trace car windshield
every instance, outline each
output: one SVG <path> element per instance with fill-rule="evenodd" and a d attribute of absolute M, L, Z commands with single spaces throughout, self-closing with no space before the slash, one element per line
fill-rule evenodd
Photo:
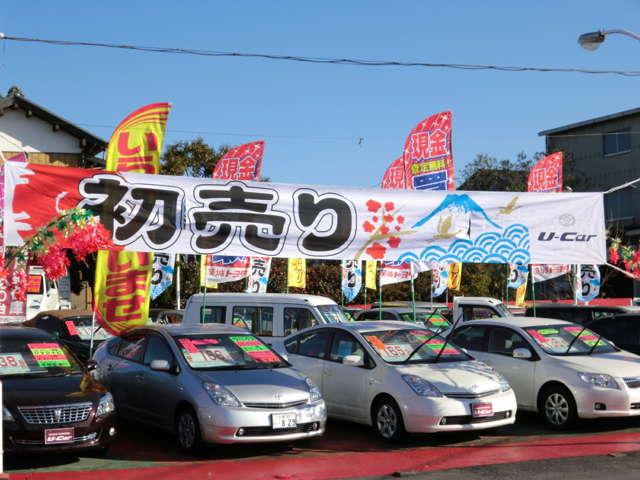
<path fill-rule="evenodd" d="M 74 358 L 65 347 L 54 341 L 45 339 L 15 338 L 3 338 L 0 342 L 0 378 L 22 376 L 46 376 L 63 375 L 82 372 L 81 368 Z"/>
<path fill-rule="evenodd" d="M 91 316 L 77 316 L 79 317 L 66 318 L 62 320 L 69 335 L 74 336 L 85 342 L 90 342 L 91 338 L 92 324 L 93 324 Z M 101 342 L 110 338 L 113 336 L 100 326 L 96 326 L 94 330 L 94 342 Z"/>
<path fill-rule="evenodd" d="M 442 331 L 450 327 L 450 323 L 444 317 L 437 313 L 433 312 L 416 312 L 416 321 L 424 325 L 428 329 L 434 332 L 438 331 Z M 413 322 L 413 315 L 412 311 L 407 313 L 401 313 L 400 316 L 403 321 Z"/>
<path fill-rule="evenodd" d="M 415 330 L 405 329 L 397 329 L 389 330 L 361 332 L 365 339 L 385 362 L 392 364 L 398 364 L 406 362 L 410 358 L 409 363 L 433 363 L 441 350 L 439 361 L 446 362 L 465 361 L 472 358 L 455 346 L 449 343 L 444 347 L 446 339 L 426 329 Z"/>
<path fill-rule="evenodd" d="M 200 334 L 174 337 L 177 345 L 188 365 L 195 370 L 224 370 L 274 368 L 281 368 L 289 366 L 281 357 L 256 337 L 252 335 L 234 334 Z"/>
<path fill-rule="evenodd" d="M 567 324 L 546 325 L 524 328 L 528 335 L 546 352 L 552 355 L 582 355 L 613 352 L 618 350 L 613 345 L 593 332 L 580 326 Z"/>
<path fill-rule="evenodd" d="M 316 307 L 319 311 L 322 317 L 326 323 L 336 323 L 347 322 L 349 321 L 341 307 L 336 304 L 328 305 L 320 305 Z"/>

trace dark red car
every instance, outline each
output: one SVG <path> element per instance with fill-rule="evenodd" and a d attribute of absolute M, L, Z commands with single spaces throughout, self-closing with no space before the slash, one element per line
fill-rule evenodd
<path fill-rule="evenodd" d="M 106 450 L 116 436 L 115 409 L 111 394 L 84 369 L 73 354 L 50 335 L 38 329 L 22 327 L 0 327 L 0 378 L 3 390 L 3 424 L 4 452 L 9 453 L 46 452 L 65 452 L 79 450 Z"/>

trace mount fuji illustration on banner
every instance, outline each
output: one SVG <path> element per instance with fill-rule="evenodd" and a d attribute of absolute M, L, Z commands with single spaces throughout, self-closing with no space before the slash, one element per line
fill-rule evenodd
<path fill-rule="evenodd" d="M 398 258 L 402 261 L 435 261 L 441 263 L 469 262 L 480 263 L 509 263 L 528 264 L 530 260 L 529 245 L 530 247 L 529 230 L 524 224 L 513 223 L 503 227 L 491 219 L 482 207 L 467 194 L 448 194 L 438 207 L 412 225 L 412 228 L 418 230 L 420 236 L 427 232 L 427 245 L 420 252 L 407 252 Z"/>

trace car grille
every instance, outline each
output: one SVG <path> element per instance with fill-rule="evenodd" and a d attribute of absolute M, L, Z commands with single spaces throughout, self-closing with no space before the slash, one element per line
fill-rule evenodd
<path fill-rule="evenodd" d="M 444 393 L 445 396 L 449 398 L 460 399 L 474 399 L 481 398 L 499 393 L 501 391 L 498 389 L 494 390 L 488 391 L 487 392 L 475 393 L 468 392 L 460 393 Z"/>
<path fill-rule="evenodd" d="M 319 430 L 319 424 L 315 421 L 310 423 L 298 424 L 297 427 L 284 429 L 274 429 L 270 426 L 264 427 L 243 427 L 244 433 L 240 436 L 245 437 L 270 436 L 277 436 L 298 433 L 306 433 Z"/>
<path fill-rule="evenodd" d="M 92 408 L 92 403 L 80 403 L 74 404 L 47 406 L 39 406 L 17 407 L 27 423 L 41 425 L 73 423 L 77 423 L 85 421 L 90 415 Z"/>
<path fill-rule="evenodd" d="M 97 436 L 97 432 L 95 432 L 82 436 L 74 437 L 73 441 L 68 444 L 58 444 L 52 445 L 53 448 L 66 445 L 78 443 L 82 443 L 90 441 L 95 440 Z M 45 442 L 42 440 L 17 440 L 17 439 L 13 441 L 17 445 L 26 445 L 24 446 L 33 445 L 45 445 Z"/>
<path fill-rule="evenodd" d="M 511 411 L 495 412 L 494 415 L 486 417 L 474 417 L 470 415 L 458 416 L 453 416 L 443 417 L 443 420 L 441 422 L 442 425 L 462 425 L 482 423 L 486 423 L 504 419 L 509 418 L 513 415 Z"/>
<path fill-rule="evenodd" d="M 635 402 L 637 403 L 631 403 L 630 405 L 630 409 L 634 410 L 636 409 L 640 409 L 640 402 Z"/>
<path fill-rule="evenodd" d="M 301 400 L 297 401 L 283 403 L 262 403 L 264 402 L 250 403 L 244 402 L 243 404 L 247 407 L 252 408 L 275 409 L 282 409 L 289 408 L 305 404 L 308 400 Z"/>
<path fill-rule="evenodd" d="M 623 379 L 628 388 L 640 388 L 640 377 L 628 377 Z"/>

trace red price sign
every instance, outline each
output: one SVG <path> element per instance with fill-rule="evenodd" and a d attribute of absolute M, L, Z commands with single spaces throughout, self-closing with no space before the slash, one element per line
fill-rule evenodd
<path fill-rule="evenodd" d="M 41 292 L 41 288 L 42 276 L 40 275 L 29 275 L 27 285 L 27 294 L 37 294 Z"/>

